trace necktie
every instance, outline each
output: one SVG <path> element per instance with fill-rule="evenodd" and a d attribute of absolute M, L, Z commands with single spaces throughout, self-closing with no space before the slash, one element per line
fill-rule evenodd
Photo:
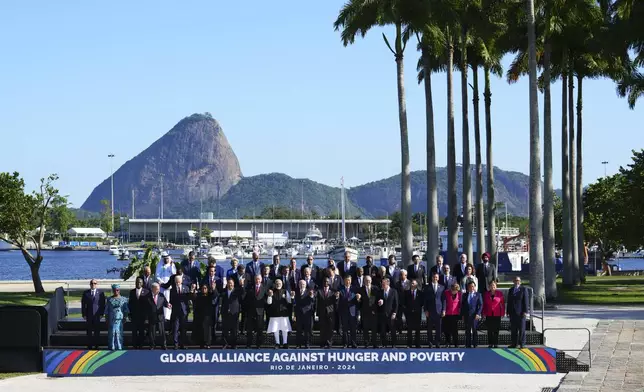
<path fill-rule="evenodd" d="M 368 287 L 366 291 L 367 291 L 367 295 L 369 298 L 370 294 L 370 288 Z"/>
<path fill-rule="evenodd" d="M 137 289 L 136 294 L 137 299 L 139 299 L 140 295 L 140 289 Z"/>
<path fill-rule="evenodd" d="M 415 299 L 416 293 L 415 289 L 412 293 L 413 293 L 412 297 L 414 301 Z"/>
<path fill-rule="evenodd" d="M 301 290 L 300 296 L 303 297 L 304 297 L 304 290 Z"/>
<path fill-rule="evenodd" d="M 414 269 L 416 273 L 418 270 L 418 265 L 415 265 L 415 269 Z"/>
<path fill-rule="evenodd" d="M 228 298 L 230 298 L 231 294 L 231 290 L 228 290 Z"/>
<path fill-rule="evenodd" d="M 437 291 L 437 285 L 435 284 L 433 284 L 433 288 L 435 295 Z"/>
<path fill-rule="evenodd" d="M 154 295 L 154 302 L 156 306 L 157 303 L 157 295 Z"/>
<path fill-rule="evenodd" d="M 388 295 L 388 291 L 385 291 L 385 293 L 384 298 L 387 299 Z"/>
<path fill-rule="evenodd" d="M 177 289 L 178 294 L 181 294 L 181 286 L 178 286 Z"/>
<path fill-rule="evenodd" d="M 256 286 L 255 295 L 258 295 L 260 287 L 258 286 Z"/>
<path fill-rule="evenodd" d="M 348 297 L 350 292 L 348 288 L 346 290 L 346 296 Z"/>
<path fill-rule="evenodd" d="M 325 288 L 325 297 L 329 296 L 328 295 L 328 288 Z"/>

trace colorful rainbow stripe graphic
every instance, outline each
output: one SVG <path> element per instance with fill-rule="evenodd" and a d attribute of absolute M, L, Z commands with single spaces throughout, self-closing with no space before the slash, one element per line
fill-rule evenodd
<path fill-rule="evenodd" d="M 47 374 L 54 375 L 89 375 L 93 374 L 95 370 L 108 363 L 118 358 L 127 351 L 112 351 L 90 350 L 70 350 L 68 351 L 62 351 L 46 352 L 44 359 L 44 367 Z"/>
<path fill-rule="evenodd" d="M 554 350 L 542 348 L 524 348 L 522 349 L 493 349 L 492 351 L 504 358 L 518 365 L 526 372 L 556 372 L 556 363 L 554 355 Z"/>

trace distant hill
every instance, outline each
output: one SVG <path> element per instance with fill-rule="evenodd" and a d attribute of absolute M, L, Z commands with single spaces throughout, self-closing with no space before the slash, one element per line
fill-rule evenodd
<path fill-rule="evenodd" d="M 159 213 L 161 194 L 161 183 L 163 180 L 164 204 L 164 217 L 179 216 L 187 205 L 199 201 L 201 197 L 215 197 L 219 192 L 223 195 L 241 179 L 242 175 L 238 160 L 227 140 L 218 122 L 208 114 L 194 114 L 183 119 L 164 135 L 135 157 L 120 167 L 114 174 L 114 205 L 122 207 L 124 211 L 130 211 L 132 203 L 132 191 L 134 191 L 136 217 L 157 217 Z M 97 212 L 101 210 L 100 200 L 110 199 L 110 177 L 96 187 L 80 209 Z"/>
<path fill-rule="evenodd" d="M 369 215 L 374 216 L 382 216 L 400 210 L 400 176 L 396 175 L 385 179 L 352 188 L 348 192 L 351 200 Z M 528 204 L 529 176 L 518 172 L 507 171 L 494 167 L 495 191 L 495 198 L 497 202 L 506 202 L 509 214 L 520 216 L 528 216 Z M 412 207 L 413 212 L 427 212 L 427 176 L 426 171 L 413 171 L 411 175 Z M 437 168 L 437 181 L 439 216 L 447 216 L 447 168 Z M 458 205 L 462 204 L 462 173 L 460 165 L 456 171 Z M 485 165 L 483 171 L 483 187 L 484 203 L 486 203 L 487 192 L 486 187 L 487 178 Z M 472 175 L 472 200 L 474 204 L 475 193 L 474 169 Z"/>
<path fill-rule="evenodd" d="M 260 215 L 264 209 L 272 206 L 285 208 L 299 214 L 304 201 L 304 211 L 307 216 L 314 212 L 321 216 L 336 214 L 340 203 L 340 189 L 305 179 L 296 179 L 282 173 L 274 173 L 243 177 L 237 157 L 228 142 L 218 122 L 207 113 L 192 115 L 183 119 L 168 132 L 138 155 L 119 168 L 114 174 L 114 205 L 122 208 L 124 213 L 131 211 L 133 189 L 135 194 L 136 218 L 155 218 L 159 216 L 162 176 L 164 180 L 164 218 L 187 218 L 198 217 L 200 211 L 218 213 L 224 218 Z M 400 210 L 400 175 L 347 189 L 346 216 L 380 217 Z M 528 214 L 529 177 L 522 173 L 501 170 L 495 167 L 495 194 L 497 202 L 506 202 L 509 214 L 523 216 Z M 425 212 L 427 191 L 426 171 L 411 172 L 412 208 L 414 212 Z M 80 209 L 84 212 L 100 212 L 102 199 L 110 199 L 110 177 L 96 187 Z M 447 168 L 437 168 L 437 176 L 440 217 L 447 215 Z M 457 183 L 459 206 L 461 198 L 462 184 L 461 168 L 457 166 Z M 472 197 L 474 201 L 475 187 L 472 182 Z M 486 193 L 484 168 L 484 198 Z"/>

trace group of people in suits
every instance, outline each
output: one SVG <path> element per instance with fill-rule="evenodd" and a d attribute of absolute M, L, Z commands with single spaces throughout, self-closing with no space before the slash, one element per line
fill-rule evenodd
<path fill-rule="evenodd" d="M 346 253 L 344 262 L 329 261 L 326 269 L 314 265 L 312 255 L 299 269 L 294 258 L 286 265 L 281 265 L 279 255 L 274 256 L 271 264 L 263 264 L 256 253 L 246 266 L 233 259 L 227 272 L 210 259 L 206 274 L 202 275 L 200 265 L 193 255 L 162 284 L 151 279 L 149 267 L 136 280 L 136 286 L 129 294 L 129 316 L 131 320 L 134 348 L 142 348 L 147 337 L 152 350 L 161 339 L 161 347 L 166 348 L 164 309 L 169 309 L 174 348 L 184 348 L 187 343 L 186 330 L 188 314 L 194 310 L 192 341 L 204 349 L 213 344 L 217 322 L 221 318 L 222 347 L 236 349 L 239 334 L 245 331 L 247 347 L 261 347 L 266 332 L 274 334 L 276 347 L 288 347 L 288 334 L 294 330 L 297 347 L 310 348 L 313 324 L 318 323 L 322 348 L 332 347 L 334 331 L 340 332 L 343 347 L 357 347 L 357 329 L 362 329 L 365 347 L 396 346 L 396 334 L 402 331 L 404 314 L 408 347 L 420 347 L 421 322 L 424 315 L 427 322 L 429 346 L 440 347 L 443 332 L 448 344 L 457 345 L 459 319 L 465 324 L 466 347 L 476 347 L 478 343 L 478 325 L 485 317 L 490 347 L 497 347 L 501 316 L 510 315 L 512 347 L 525 346 L 525 319 L 528 312 L 528 295 L 517 276 L 506 298 L 497 288 L 497 271 L 489 262 L 490 255 L 485 253 L 476 269 L 468 263 L 465 255 L 450 269 L 441 256 L 436 256 L 436 264 L 428 271 L 417 255 L 412 257 L 412 263 L 404 269 L 398 267 L 394 255 L 390 256 L 385 267 L 375 266 L 369 255 L 364 266 L 358 266 Z M 98 346 L 97 327 L 105 308 L 105 297 L 95 287 L 96 280 L 92 280 L 90 289 L 83 296 L 83 316 L 87 321 L 89 346 Z M 161 290 L 169 290 L 169 295 L 162 295 Z"/>

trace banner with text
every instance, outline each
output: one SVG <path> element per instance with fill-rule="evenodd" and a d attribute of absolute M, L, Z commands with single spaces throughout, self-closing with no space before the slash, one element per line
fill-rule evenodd
<path fill-rule="evenodd" d="M 130 350 L 118 351 L 96 350 L 45 350 L 43 356 L 45 373 L 49 376 L 59 377 L 74 376 L 127 376 L 150 375 L 256 375 L 279 374 L 308 374 L 431 373 L 447 372 L 456 373 L 556 373 L 555 349 L 545 348 L 503 349 L 481 349 L 427 349 L 319 350 L 191 350 L 169 351 Z"/>

